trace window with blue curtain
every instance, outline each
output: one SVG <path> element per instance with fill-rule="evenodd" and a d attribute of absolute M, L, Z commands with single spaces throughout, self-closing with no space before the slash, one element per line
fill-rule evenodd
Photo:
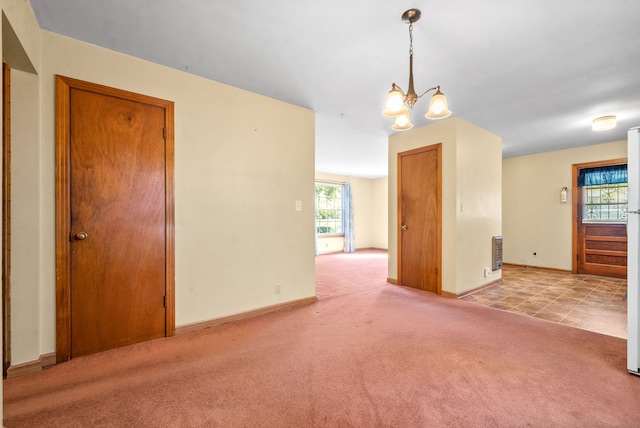
<path fill-rule="evenodd" d="M 582 195 L 582 223 L 602 222 L 607 223 L 620 223 L 626 221 L 627 201 L 627 164 L 605 166 L 579 169 L 578 185 L 581 189 Z"/>

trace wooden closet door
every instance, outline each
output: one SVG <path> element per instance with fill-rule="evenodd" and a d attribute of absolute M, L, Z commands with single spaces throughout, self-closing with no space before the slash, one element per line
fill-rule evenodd
<path fill-rule="evenodd" d="M 441 182 L 441 145 L 439 144 L 398 154 L 399 188 L 399 274 L 400 284 L 441 294 Z"/>
<path fill-rule="evenodd" d="M 69 358 L 171 335 L 173 317 L 168 312 L 168 297 L 173 293 L 172 260 L 172 229 L 173 225 L 172 204 L 167 204 L 171 184 L 168 180 L 168 151 L 173 154 L 167 143 L 166 106 L 111 91 L 105 93 L 93 87 L 72 87 L 68 91 L 69 138 L 68 153 L 69 204 L 68 259 L 69 263 L 68 294 Z M 59 324 L 67 318 L 59 306 L 58 318 Z M 58 325 L 64 334 L 65 325 Z"/>

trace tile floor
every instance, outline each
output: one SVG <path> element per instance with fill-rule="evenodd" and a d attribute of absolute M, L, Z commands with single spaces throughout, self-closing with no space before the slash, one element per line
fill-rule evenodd
<path fill-rule="evenodd" d="M 502 274 L 503 282 L 463 297 L 461 299 L 554 322 L 621 338 L 627 338 L 627 306 L 625 298 L 627 287 L 627 280 L 574 274 L 549 270 L 508 265 L 503 268 Z"/>

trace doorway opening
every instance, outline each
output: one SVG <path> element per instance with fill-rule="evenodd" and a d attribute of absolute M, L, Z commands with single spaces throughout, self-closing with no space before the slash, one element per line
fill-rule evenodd
<path fill-rule="evenodd" d="M 573 164 L 573 260 L 572 273 L 619 278 L 627 278 L 627 237 L 626 222 L 627 200 L 627 177 L 626 168 L 627 158 L 604 161 L 577 164 Z"/>

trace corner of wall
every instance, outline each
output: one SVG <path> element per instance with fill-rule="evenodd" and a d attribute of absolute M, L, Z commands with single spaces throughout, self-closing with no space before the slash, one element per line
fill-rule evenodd
<path fill-rule="evenodd" d="M 454 291 L 458 294 L 497 280 L 502 272 L 491 272 L 492 260 L 492 237 L 501 235 L 502 225 L 502 141 L 500 137 L 471 123 L 461 119 L 458 123 L 456 176 L 457 180 L 457 192 L 455 204 L 456 234 L 456 279 Z M 492 273 L 486 276 L 487 269 Z"/>
<path fill-rule="evenodd" d="M 32 8 L 28 1 L 12 0 L 2 0 L 3 24 L 2 28 L 3 36 L 3 59 L 9 63 L 12 68 L 31 73 L 38 73 L 40 66 L 40 28 Z"/>

